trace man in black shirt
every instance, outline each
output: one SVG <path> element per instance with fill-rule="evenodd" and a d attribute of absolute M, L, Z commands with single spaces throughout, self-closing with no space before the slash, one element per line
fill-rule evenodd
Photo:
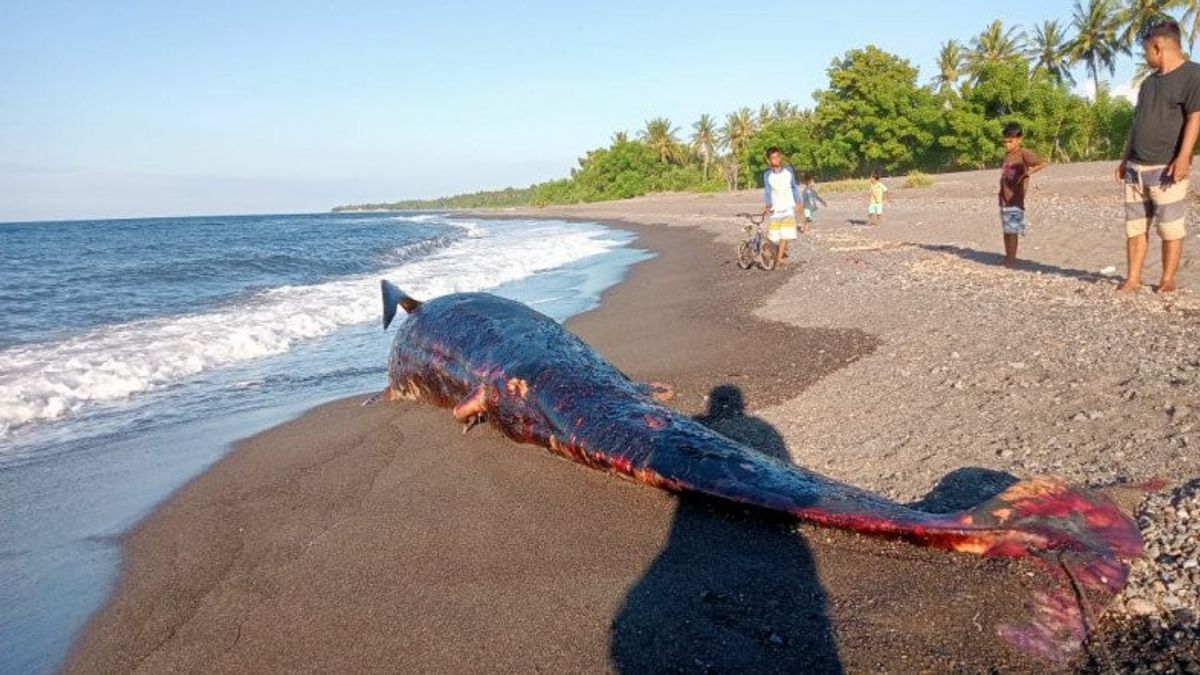
<path fill-rule="evenodd" d="M 1146 62 L 1155 71 L 1141 84 L 1133 124 L 1123 158 L 1117 170 L 1117 178 L 1125 183 L 1128 277 L 1117 289 L 1124 292 L 1136 291 L 1141 285 L 1141 275 L 1147 248 L 1149 225 L 1153 223 L 1162 241 L 1162 278 L 1156 292 L 1165 293 L 1174 291 L 1185 236 L 1184 219 L 1187 207 L 1188 177 L 1200 127 L 1200 64 L 1189 61 L 1182 53 L 1179 25 L 1172 19 L 1163 17 L 1147 23 L 1139 34 Z"/>

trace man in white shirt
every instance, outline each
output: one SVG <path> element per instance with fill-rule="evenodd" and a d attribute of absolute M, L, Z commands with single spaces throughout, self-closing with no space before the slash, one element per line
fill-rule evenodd
<path fill-rule="evenodd" d="M 795 217 L 796 205 L 801 202 L 801 196 L 794 173 L 790 167 L 783 166 L 781 149 L 772 145 L 766 152 L 769 167 L 763 176 L 765 206 L 764 213 L 770 213 L 768 239 L 777 245 L 778 249 L 777 261 L 781 263 L 785 262 L 789 241 L 797 239 L 797 227 Z"/>

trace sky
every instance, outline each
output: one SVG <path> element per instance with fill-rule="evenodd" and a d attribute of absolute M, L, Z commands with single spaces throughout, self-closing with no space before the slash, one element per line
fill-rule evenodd
<path fill-rule="evenodd" d="M 612 0 L 605 2 L 256 1 L 0 0 L 0 221 L 325 211 L 338 204 L 432 197 L 565 177 L 585 150 L 606 144 L 615 130 L 637 131 L 649 117 L 668 116 L 685 136 L 695 119 L 783 98 L 809 107 L 831 61 L 847 50 L 873 44 L 910 60 L 929 81 L 940 46 L 949 37 L 967 41 L 996 17 L 1024 26 L 1070 15 L 1071 0 L 927 0 L 743 3 L 700 0 Z M 1111 83 L 1127 90 L 1135 63 L 1123 56 Z"/>

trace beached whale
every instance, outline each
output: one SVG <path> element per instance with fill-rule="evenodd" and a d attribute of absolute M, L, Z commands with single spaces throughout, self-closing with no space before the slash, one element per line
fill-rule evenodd
<path fill-rule="evenodd" d="M 484 420 L 517 442 L 537 444 L 586 466 L 612 471 L 672 492 L 692 492 L 789 514 L 803 521 L 958 551 L 1005 557 L 1033 556 L 1062 581 L 1057 592 L 1040 598 L 1040 612 L 1031 627 L 1006 629 L 1008 639 L 1049 656 L 1066 656 L 1079 647 L 1089 609 L 1099 611 L 1125 583 L 1129 560 L 1142 552 L 1138 527 L 1106 497 L 1044 478 L 1020 482 L 977 508 L 950 514 L 925 513 L 767 456 L 722 435 L 661 403 L 665 387 L 633 381 L 558 323 L 520 303 L 485 293 L 453 294 L 422 303 L 383 280 L 384 329 L 390 325 L 400 307 L 410 315 L 399 327 L 389 355 L 388 384 L 381 398 L 417 400 L 452 409 L 456 419 L 468 427 Z"/>

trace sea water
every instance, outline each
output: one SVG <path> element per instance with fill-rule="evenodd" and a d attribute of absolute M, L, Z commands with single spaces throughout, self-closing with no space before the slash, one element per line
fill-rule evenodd
<path fill-rule="evenodd" d="M 419 300 L 455 292 L 486 290 L 524 302 L 560 321 L 597 305 L 601 293 L 648 253 L 630 247 L 634 235 L 595 224 L 544 220 L 461 220 L 434 214 L 385 212 L 23 223 L 0 223 L 0 674 L 53 672 L 91 613 L 98 609 L 114 585 L 120 560 L 119 537 L 154 506 L 226 453 L 232 442 L 290 418 L 316 404 L 347 395 L 378 390 L 385 382 L 389 337 L 381 332 L 379 278 L 388 278 Z"/>

